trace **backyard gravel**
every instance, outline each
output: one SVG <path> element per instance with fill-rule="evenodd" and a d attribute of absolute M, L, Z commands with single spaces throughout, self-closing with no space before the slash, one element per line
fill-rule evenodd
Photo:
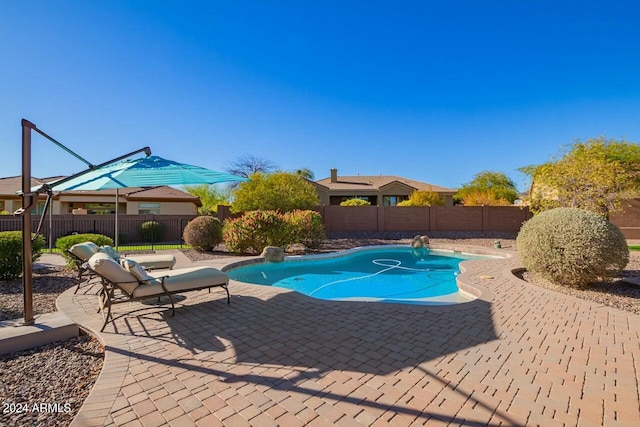
<path fill-rule="evenodd" d="M 22 352 L 0 356 L 0 402 L 3 406 L 0 415 L 0 426 L 42 425 L 53 426 L 68 425 L 86 398 L 101 370 L 104 354 L 104 350 L 96 339 L 86 335 L 77 338 Z M 640 286 L 629 284 L 619 279 L 606 283 L 594 285 L 586 290 L 561 287 L 532 277 L 525 272 L 521 276 L 532 283 L 553 290 L 632 312 L 640 315 Z M 55 311 L 55 300 L 59 294 L 75 284 L 75 273 L 64 269 L 50 269 L 34 272 L 34 310 L 36 314 Z M 345 235 L 332 234 L 318 252 L 342 250 L 360 246 L 391 244 L 409 244 L 414 234 L 381 234 L 362 233 Z M 429 233 L 430 241 L 435 244 L 452 243 L 493 247 L 495 240 L 500 240 L 503 249 L 515 250 L 515 236 L 507 234 L 455 233 Z M 21 280 L 0 283 L 0 320 L 22 318 L 23 301 Z M 622 277 L 640 277 L 640 252 L 631 252 L 630 263 L 623 272 Z M 211 253 L 200 253 L 186 250 L 185 254 L 194 261 L 225 257 L 226 253 L 221 250 Z M 18 403 L 28 410 L 20 414 L 15 413 Z"/>

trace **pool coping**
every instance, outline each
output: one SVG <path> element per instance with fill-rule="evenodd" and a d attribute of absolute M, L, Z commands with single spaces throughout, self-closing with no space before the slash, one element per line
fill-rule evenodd
<path fill-rule="evenodd" d="M 455 278 L 459 289 L 458 293 L 444 295 L 433 297 L 433 301 L 415 305 L 430 307 L 447 306 L 453 304 L 463 305 L 478 299 L 489 303 L 494 299 L 494 295 L 491 291 L 470 279 L 474 275 L 478 274 L 473 263 L 477 261 L 489 261 L 493 260 L 500 261 L 512 257 L 514 253 L 504 249 L 495 249 L 471 245 L 449 244 L 431 244 L 426 248 L 441 253 L 491 257 L 487 258 L 460 261 L 460 274 Z M 311 254 L 286 256 L 284 262 L 293 262 L 306 260 L 339 258 L 356 252 L 374 249 L 403 248 L 410 248 L 412 245 L 402 244 L 393 244 L 391 245 L 379 245 L 361 246 L 344 250 L 319 254 Z M 238 268 L 267 262 L 265 258 L 260 256 L 229 263 L 220 268 L 225 272 Z M 378 302 L 372 299 L 343 299 L 329 301 L 360 302 Z M 451 295 L 457 295 L 463 298 L 472 298 L 466 301 L 453 301 Z M 388 304 L 404 304 L 400 301 L 384 301 Z M 277 287 L 281 289 L 293 292 L 298 291 Z M 489 279 L 493 277 L 482 277 L 481 278 Z"/>

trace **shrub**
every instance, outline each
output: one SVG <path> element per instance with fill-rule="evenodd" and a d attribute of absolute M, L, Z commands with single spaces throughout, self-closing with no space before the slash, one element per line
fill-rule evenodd
<path fill-rule="evenodd" d="M 7 231 L 5 232 L 0 232 L 0 280 L 8 280 L 16 278 L 20 276 L 22 272 L 22 231 Z M 44 247 L 44 240 L 42 236 L 38 236 L 32 243 L 32 261 L 34 261 L 42 254 Z"/>
<path fill-rule="evenodd" d="M 285 226 L 283 217 L 278 211 L 269 211 L 258 210 L 247 212 L 240 217 L 226 220 L 223 228 L 224 240 L 228 250 L 234 253 L 258 254 L 267 246 L 271 246 L 286 247 L 288 243 L 287 233 L 289 232 Z"/>
<path fill-rule="evenodd" d="M 522 262 L 528 270 L 557 284 L 572 286 L 583 286 L 602 278 L 615 276 L 627 265 L 629 254 L 625 238 L 617 227 L 595 213 L 575 208 L 557 208 L 538 214 L 524 224 L 517 238 L 517 246 Z"/>
<path fill-rule="evenodd" d="M 222 224 L 219 219 L 211 216 L 199 216 L 188 223 L 184 230 L 183 235 L 184 241 L 195 250 L 201 252 L 211 251 L 217 245 L 223 241 L 222 234 Z"/>
<path fill-rule="evenodd" d="M 434 191 L 418 190 L 414 190 L 411 194 L 408 199 L 401 202 L 396 205 L 398 206 L 443 206 L 445 203 L 444 197 Z"/>
<path fill-rule="evenodd" d="M 257 210 L 277 210 L 286 212 L 298 209 L 309 209 L 318 206 L 319 200 L 317 191 L 313 184 L 299 175 L 285 172 L 277 172 L 268 174 L 256 173 L 252 175 L 250 180 L 240 183 L 234 194 L 234 198 L 231 209 L 235 213 L 240 213 Z"/>
<path fill-rule="evenodd" d="M 349 199 L 344 201 L 340 203 L 340 206 L 368 206 L 372 205 L 367 201 L 362 199 L 356 198 L 352 198 L 354 199 Z"/>
<path fill-rule="evenodd" d="M 74 263 L 72 257 L 68 254 L 67 250 L 71 248 L 74 244 L 83 243 L 89 241 L 94 243 L 99 246 L 113 246 L 114 244 L 113 240 L 107 236 L 99 234 L 86 233 L 84 234 L 77 234 L 61 237 L 56 240 L 55 245 L 60 251 L 63 257 L 67 258 L 67 265 L 72 268 L 74 267 Z"/>
<path fill-rule="evenodd" d="M 289 244 L 296 243 L 301 243 L 310 248 L 318 248 L 325 238 L 325 231 L 322 222 L 322 216 L 317 212 L 309 210 L 295 210 L 297 211 L 287 212 L 282 216 L 288 230 Z"/>
<path fill-rule="evenodd" d="M 513 204 L 511 201 L 505 198 L 499 198 L 494 191 L 487 189 L 472 189 L 465 192 L 463 197 L 460 199 L 462 204 L 465 206 L 509 206 Z"/>
<path fill-rule="evenodd" d="M 139 232 L 140 239 L 145 242 L 158 242 L 162 240 L 163 227 L 162 224 L 156 221 L 146 221 L 141 224 Z"/>

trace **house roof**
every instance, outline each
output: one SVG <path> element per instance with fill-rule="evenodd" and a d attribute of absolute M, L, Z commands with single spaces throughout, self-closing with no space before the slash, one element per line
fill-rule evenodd
<path fill-rule="evenodd" d="M 339 191 L 379 191 L 394 185 L 406 186 L 416 190 L 431 191 L 442 193 L 446 193 L 455 194 L 456 190 L 397 176 L 390 175 L 368 176 L 338 176 L 336 182 L 332 182 L 331 177 L 329 177 L 316 181 L 316 183 L 325 187 L 330 190 Z"/>
<path fill-rule="evenodd" d="M 188 193 L 169 186 L 158 186 L 154 187 L 140 187 L 121 189 L 119 191 L 120 196 L 124 197 L 128 200 L 135 200 L 142 201 L 147 200 L 175 202 L 191 202 L 201 207 L 199 198 Z M 22 184 L 22 176 L 0 178 L 0 198 L 19 198 L 17 192 L 21 190 Z M 80 195 L 85 196 L 89 195 L 102 196 L 115 195 L 116 189 L 107 189 L 109 190 L 91 191 L 69 191 L 62 193 L 66 196 Z M 40 178 L 32 177 L 31 182 L 32 187 L 63 178 L 64 176 Z"/>
<path fill-rule="evenodd" d="M 19 196 L 17 193 L 22 190 L 22 176 L 15 176 L 13 177 L 0 178 L 0 197 L 8 198 L 7 195 L 10 198 L 18 198 Z M 31 187 L 39 186 L 47 182 L 58 180 L 65 177 L 63 176 L 54 176 L 56 177 L 39 178 L 31 177 Z"/>

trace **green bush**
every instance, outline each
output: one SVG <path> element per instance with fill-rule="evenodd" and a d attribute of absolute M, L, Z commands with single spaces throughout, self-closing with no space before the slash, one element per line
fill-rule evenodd
<path fill-rule="evenodd" d="M 249 181 L 240 183 L 235 192 L 231 209 L 232 213 L 242 213 L 257 210 L 265 210 L 291 211 L 297 209 L 309 209 L 318 206 L 319 200 L 317 191 L 313 184 L 297 174 L 285 172 L 277 172 L 269 174 L 256 173 L 251 176 Z"/>
<path fill-rule="evenodd" d="M 7 231 L 5 232 L 0 232 L 0 280 L 8 280 L 16 278 L 20 276 L 22 272 L 22 231 Z M 34 261 L 42 254 L 44 247 L 44 240 L 42 236 L 38 236 L 32 243 L 32 261 Z"/>
<path fill-rule="evenodd" d="M 629 254 L 625 238 L 617 227 L 595 213 L 575 208 L 557 208 L 538 214 L 524 224 L 517 238 L 517 246 L 522 262 L 529 271 L 560 285 L 575 286 L 584 286 L 601 278 L 614 277 L 628 264 Z"/>
<path fill-rule="evenodd" d="M 322 217 L 318 212 L 309 210 L 297 210 L 283 214 L 283 219 L 288 231 L 289 244 L 296 243 L 301 243 L 310 248 L 318 248 L 325 238 L 325 231 L 322 221 Z"/>
<path fill-rule="evenodd" d="M 362 199 L 356 198 L 352 198 L 354 199 L 349 199 L 344 201 L 340 203 L 340 206 L 371 206 L 370 202 Z"/>
<path fill-rule="evenodd" d="M 113 246 L 114 244 L 113 240 L 107 236 L 99 234 L 86 233 L 84 234 L 77 234 L 61 237 L 56 240 L 55 245 L 60 251 L 62 256 L 67 259 L 67 265 L 72 268 L 74 267 L 74 262 L 72 257 L 67 252 L 73 245 L 89 241 L 94 243 L 99 246 Z"/>
<path fill-rule="evenodd" d="M 185 228 L 183 234 L 184 241 L 196 251 L 204 252 L 213 250 L 214 247 L 223 241 L 222 234 L 222 224 L 219 219 L 211 216 L 199 216 L 190 221 Z"/>
<path fill-rule="evenodd" d="M 284 247 L 288 246 L 288 231 L 283 219 L 283 215 L 276 211 L 269 211 L 258 210 L 247 212 L 240 217 L 226 220 L 223 228 L 224 240 L 229 251 L 234 253 L 251 254 L 259 254 L 267 246 L 273 246 Z"/>
<path fill-rule="evenodd" d="M 139 236 L 142 242 L 158 242 L 162 240 L 162 236 L 164 228 L 162 224 L 156 221 L 146 221 L 141 224 L 139 232 Z"/>

